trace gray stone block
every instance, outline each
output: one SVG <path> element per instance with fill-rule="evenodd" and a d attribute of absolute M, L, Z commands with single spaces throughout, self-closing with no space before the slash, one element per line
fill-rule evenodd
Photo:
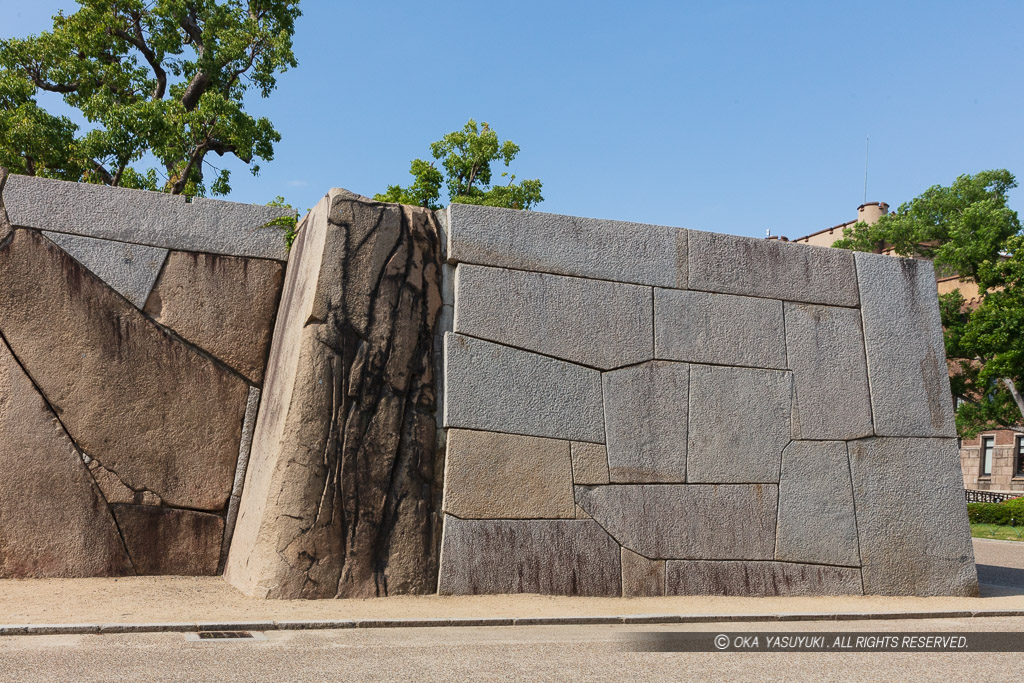
<path fill-rule="evenodd" d="M 607 220 L 601 220 L 544 213 L 459 204 L 449 206 L 448 258 L 450 262 L 469 263 L 665 287 L 685 287 L 687 280 L 687 231 L 676 228 Z"/>
<path fill-rule="evenodd" d="M 609 483 L 609 473 L 606 447 L 602 444 L 579 442 L 571 442 L 571 453 L 573 472 L 573 480 L 575 484 L 584 485 L 597 485 Z"/>
<path fill-rule="evenodd" d="M 188 200 L 185 196 L 17 175 L 10 175 L 4 188 L 4 201 L 11 223 L 17 226 L 170 249 L 275 259 L 281 261 L 287 260 L 281 229 L 262 227 L 275 218 L 294 214 L 294 210 L 200 198 Z"/>
<path fill-rule="evenodd" d="M 604 370 L 649 360 L 653 357 L 651 288 L 634 285 L 581 278 L 461 264 L 456 270 L 454 331 Z"/>
<path fill-rule="evenodd" d="M 44 235 L 122 295 L 138 308 L 144 306 L 168 254 L 166 249 L 45 231 Z"/>
<path fill-rule="evenodd" d="M 794 441 L 784 450 L 779 493 L 778 535 L 775 556 L 777 560 L 818 564 L 860 566 L 855 510 L 846 443 L 839 441 Z"/>
<path fill-rule="evenodd" d="M 687 450 L 688 367 L 685 363 L 653 361 L 602 374 L 604 411 L 610 481 L 622 483 L 686 482 Z"/>
<path fill-rule="evenodd" d="M 727 365 L 782 369 L 787 369 L 782 302 L 770 299 L 657 288 L 654 292 L 655 330 L 655 357 L 661 359 Z"/>
<path fill-rule="evenodd" d="M 689 289 L 840 306 L 857 306 L 858 298 L 852 253 L 842 250 L 706 232 L 689 231 Z"/>
<path fill-rule="evenodd" d="M 786 345 L 790 367 L 794 375 L 795 389 L 793 439 L 848 440 L 873 435 L 871 407 L 860 312 L 854 309 L 804 304 L 787 303 L 785 308 L 786 324 Z"/>
<path fill-rule="evenodd" d="M 665 595 L 665 568 L 666 562 L 662 560 L 651 560 L 635 553 L 623 547 L 621 553 L 622 577 L 622 597 L 652 597 Z"/>
<path fill-rule="evenodd" d="M 489 518 L 512 519 L 575 519 L 572 467 L 569 442 L 537 437 L 453 429 L 448 432 L 445 473 L 444 512 L 463 519 L 485 519 Z"/>
<path fill-rule="evenodd" d="M 871 438 L 848 443 L 849 447 L 865 593 L 891 595 L 944 595 L 977 596 L 978 586 L 957 448 L 955 439 Z"/>
<path fill-rule="evenodd" d="M 445 335 L 445 427 L 462 428 L 593 442 L 604 442 L 600 375 L 598 371 L 494 343 L 450 333 Z"/>
<path fill-rule="evenodd" d="M 791 437 L 790 417 L 791 413 L 792 373 L 772 370 L 693 365 L 690 369 L 690 395 L 687 461 L 687 481 L 697 483 L 729 483 L 778 482 L 782 452 Z"/>
<path fill-rule="evenodd" d="M 857 252 L 856 260 L 867 354 L 867 362 L 874 419 L 874 434 L 881 436 L 955 436 L 953 401 L 949 384 L 933 267 L 930 262 Z"/>
<path fill-rule="evenodd" d="M 444 522 L 438 592 L 449 595 L 535 593 L 557 595 L 620 596 L 620 566 L 619 547 L 598 524 L 590 520 L 462 520 L 446 515 Z"/>
<path fill-rule="evenodd" d="M 774 555 L 778 489 L 776 485 L 755 484 L 745 485 L 616 485 L 575 488 L 577 503 L 617 541 L 625 548 L 651 559 L 772 559 Z"/>
<path fill-rule="evenodd" d="M 811 595 L 862 595 L 860 570 L 856 568 L 776 562 L 699 561 L 668 561 L 666 569 L 666 591 L 668 595 L 780 596 Z"/>

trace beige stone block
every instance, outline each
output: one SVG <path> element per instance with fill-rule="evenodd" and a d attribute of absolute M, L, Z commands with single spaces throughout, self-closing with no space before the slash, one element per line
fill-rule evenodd
<path fill-rule="evenodd" d="M 606 448 L 603 444 L 580 442 L 571 442 L 571 449 L 573 476 L 574 483 L 578 485 L 597 485 L 609 483 L 609 471 Z"/>
<path fill-rule="evenodd" d="M 665 594 L 665 573 L 666 569 L 664 560 L 652 560 L 637 554 L 625 548 L 621 548 L 622 581 L 622 597 L 650 597 L 661 596 Z"/>

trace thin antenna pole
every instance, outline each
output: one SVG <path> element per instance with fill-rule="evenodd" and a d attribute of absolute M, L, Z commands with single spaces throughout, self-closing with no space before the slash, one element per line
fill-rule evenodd
<path fill-rule="evenodd" d="M 864 185 L 864 195 L 863 204 L 867 203 L 868 172 L 869 148 L 869 136 L 866 136 L 865 166 Z"/>

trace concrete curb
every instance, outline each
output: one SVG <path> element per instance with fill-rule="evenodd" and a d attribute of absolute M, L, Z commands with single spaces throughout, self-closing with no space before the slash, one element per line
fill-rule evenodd
<path fill-rule="evenodd" d="M 844 621 L 1002 617 L 1024 617 L 1024 609 L 1014 610 L 887 612 L 730 614 L 646 614 L 591 616 L 538 617 L 369 619 L 357 620 L 305 620 L 141 623 L 71 624 L 16 624 L 0 625 L 0 636 L 31 635 L 60 635 L 224 631 L 321 630 L 391 628 L 525 626 L 558 625 L 638 625 L 749 622 Z"/>

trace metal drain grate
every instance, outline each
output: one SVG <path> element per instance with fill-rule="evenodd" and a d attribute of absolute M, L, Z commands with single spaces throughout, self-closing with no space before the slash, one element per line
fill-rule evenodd
<path fill-rule="evenodd" d="M 202 640 L 211 639 L 253 639 L 253 634 L 247 631 L 203 631 L 198 633 L 198 637 Z"/>

